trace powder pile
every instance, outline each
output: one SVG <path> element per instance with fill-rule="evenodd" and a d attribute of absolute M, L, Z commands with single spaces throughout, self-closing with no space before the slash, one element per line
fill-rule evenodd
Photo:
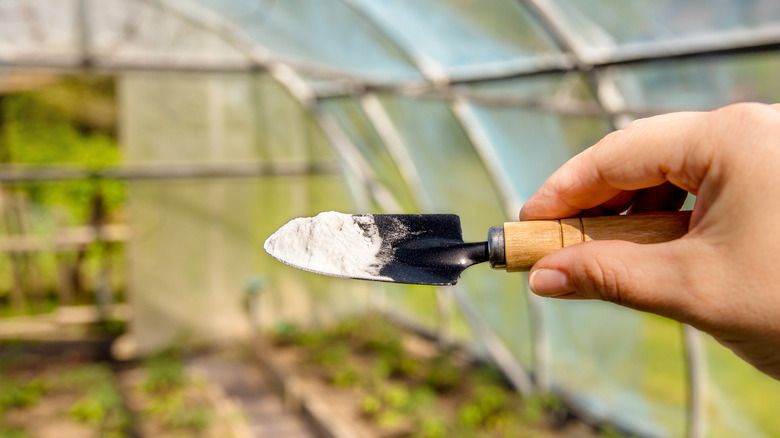
<path fill-rule="evenodd" d="M 287 223 L 265 241 L 264 248 L 268 254 L 285 263 L 304 270 L 342 277 L 384 279 L 378 276 L 384 261 L 380 255 L 382 240 L 372 215 L 352 215 L 335 212 L 322 212 L 315 217 L 297 218 Z"/>

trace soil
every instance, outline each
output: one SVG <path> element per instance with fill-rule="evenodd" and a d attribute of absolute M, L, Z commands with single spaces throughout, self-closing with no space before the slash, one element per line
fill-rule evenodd
<path fill-rule="evenodd" d="M 40 344 L 32 348 L 5 343 L 0 345 L 0 438 L 92 438 L 97 436 L 109 438 L 153 437 L 159 438 L 198 437 L 240 438 L 244 436 L 242 427 L 244 420 L 240 409 L 224 400 L 224 394 L 204 378 L 192 374 L 180 363 L 167 364 L 161 386 L 153 391 L 148 389 L 152 367 L 145 363 L 121 366 L 105 361 L 90 361 L 95 356 L 86 349 L 41 348 Z"/>
<path fill-rule="evenodd" d="M 0 391 L 9 392 L 18 385 L 40 384 L 45 389 L 27 406 L 0 406 L 0 437 L 26 438 L 31 437 L 49 438 L 72 437 L 93 437 L 99 431 L 99 427 L 76 421 L 68 413 L 79 398 L 83 396 L 84 388 L 66 387 L 57 384 L 60 376 L 77 369 L 84 364 L 83 360 L 86 355 L 80 349 L 53 355 L 39 352 L 31 353 L 13 346 L 2 345 L 2 367 L 0 367 Z"/>
<path fill-rule="evenodd" d="M 383 333 L 376 344 L 391 343 L 394 336 L 400 341 L 401 350 L 395 354 L 415 364 L 407 373 L 391 372 L 385 376 L 376 378 L 377 360 L 383 353 L 367 346 L 366 332 L 374 330 L 357 327 L 354 332 L 344 333 L 343 327 L 312 334 L 300 333 L 300 337 L 272 334 L 270 341 L 259 346 L 263 361 L 303 398 L 315 402 L 325 411 L 319 413 L 328 423 L 338 422 L 336 428 L 349 430 L 353 436 L 387 438 L 434 438 L 442 436 L 491 438 L 508 437 L 549 438 L 596 437 L 604 435 L 573 417 L 559 404 L 542 402 L 543 409 L 536 407 L 540 400 L 524 400 L 503 381 L 498 372 L 487 365 L 475 363 L 468 355 L 453 353 L 443 356 L 437 344 L 410 333 L 397 330 Z M 435 399 L 420 409 L 410 406 L 401 406 L 397 409 L 386 408 L 388 394 L 394 392 L 413 399 L 416 394 L 432 394 Z M 492 392 L 500 400 L 501 406 L 469 423 L 469 410 L 479 410 L 479 393 Z M 455 375 L 453 381 L 441 381 L 442 387 L 431 390 L 431 375 L 436 363 L 446 362 L 444 369 Z M 329 359 L 325 354 L 347 349 L 348 354 Z M 382 406 L 371 410 L 371 402 Z"/>

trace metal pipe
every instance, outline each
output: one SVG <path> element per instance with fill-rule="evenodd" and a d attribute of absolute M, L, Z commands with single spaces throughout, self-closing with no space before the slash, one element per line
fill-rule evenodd
<path fill-rule="evenodd" d="M 0 167 L 0 184 L 14 184 L 94 179 L 141 180 L 207 179 L 212 178 L 244 178 L 274 176 L 295 176 L 311 174 L 341 174 L 337 163 L 268 163 L 246 162 L 244 163 L 207 164 L 186 164 L 130 165 L 97 169 L 92 169 L 81 166 L 28 166 L 16 165 Z"/>
<path fill-rule="evenodd" d="M 686 438 L 702 438 L 706 436 L 707 424 L 708 375 L 702 334 L 691 326 L 683 324 L 682 329 L 685 352 L 686 369 L 688 377 L 688 404 Z"/>

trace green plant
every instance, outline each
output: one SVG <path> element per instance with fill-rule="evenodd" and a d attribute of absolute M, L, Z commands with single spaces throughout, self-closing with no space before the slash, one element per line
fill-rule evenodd
<path fill-rule="evenodd" d="M 426 413 L 427 411 L 435 406 L 437 399 L 436 393 L 427 386 L 419 386 L 411 390 L 408 403 L 409 410 L 416 413 Z"/>
<path fill-rule="evenodd" d="M 122 437 L 129 422 L 129 417 L 123 406 L 121 396 L 111 374 L 105 374 L 108 367 L 97 365 L 92 365 L 73 370 L 61 378 L 59 383 L 60 387 L 83 388 L 88 388 L 85 394 L 70 407 L 68 413 L 74 420 L 100 427 L 102 436 L 111 437 Z M 73 386 L 77 383 L 81 383 L 85 386 Z"/>
<path fill-rule="evenodd" d="M 464 427 L 474 429 L 482 427 L 495 428 L 505 422 L 506 417 L 502 417 L 509 407 L 510 398 L 504 388 L 494 385 L 478 385 L 474 389 L 472 398 L 462 405 L 458 412 L 458 423 Z"/>
<path fill-rule="evenodd" d="M 96 384 L 103 382 L 113 383 L 113 376 L 109 365 L 97 363 L 98 364 L 89 364 L 83 365 L 73 368 L 66 369 L 61 372 L 50 382 L 53 388 L 71 390 L 76 389 L 89 388 Z"/>
<path fill-rule="evenodd" d="M 534 394 L 526 397 L 523 401 L 520 411 L 520 415 L 523 420 L 530 423 L 536 423 L 540 422 L 548 415 L 566 415 L 566 409 L 562 400 L 558 397 L 552 394 Z"/>
<path fill-rule="evenodd" d="M 22 408 L 30 406 L 36 403 L 41 396 L 45 392 L 46 388 L 45 384 L 40 379 L 34 379 L 24 383 L 0 377 L 0 413 L 15 408 Z"/>
<path fill-rule="evenodd" d="M 362 413 L 370 417 L 375 415 L 379 413 L 382 407 L 382 403 L 381 399 L 377 396 L 373 394 L 368 395 L 364 396 L 360 403 L 360 408 Z"/>
<path fill-rule="evenodd" d="M 432 417 L 422 419 L 416 433 L 411 438 L 443 438 L 448 436 L 447 429 L 445 421 L 439 418 Z"/>
<path fill-rule="evenodd" d="M 458 423 L 466 427 L 474 429 L 478 427 L 484 420 L 483 413 L 479 406 L 474 403 L 467 403 L 458 410 L 457 417 Z"/>
<path fill-rule="evenodd" d="M 425 378 L 425 383 L 438 392 L 445 392 L 451 390 L 458 385 L 461 379 L 461 370 L 452 363 L 451 353 L 445 352 L 438 355 L 431 363 Z"/>
<path fill-rule="evenodd" d="M 417 361 L 403 354 L 392 356 L 390 363 L 390 373 L 391 377 L 406 378 L 413 376 L 417 372 L 420 367 Z"/>
<path fill-rule="evenodd" d="M 99 401 L 89 397 L 81 399 L 74 403 L 69 410 L 69 414 L 77 421 L 92 424 L 99 424 L 106 417 L 106 409 Z"/>
<path fill-rule="evenodd" d="M 163 417 L 165 426 L 174 430 L 188 430 L 199 431 L 206 430 L 211 423 L 211 418 L 209 409 L 204 406 L 195 406 L 184 409 L 179 409 L 171 411 Z"/>
<path fill-rule="evenodd" d="M 103 333 L 112 337 L 116 337 L 124 333 L 125 333 L 127 324 L 125 321 L 113 319 L 109 319 L 102 322 L 99 327 L 99 331 Z"/>
<path fill-rule="evenodd" d="M 407 387 L 402 385 L 390 384 L 385 389 L 382 394 L 382 399 L 384 403 L 388 408 L 398 410 L 404 410 L 408 405 L 410 401 L 410 393 Z"/>
<path fill-rule="evenodd" d="M 376 423 L 380 428 L 385 429 L 393 429 L 399 427 L 404 421 L 404 415 L 396 410 L 384 410 L 376 415 Z"/>
<path fill-rule="evenodd" d="M 403 350 L 399 330 L 391 324 L 384 318 L 379 315 L 367 315 L 357 321 L 350 322 L 350 338 L 355 341 L 360 349 L 379 355 L 388 356 L 397 356 L 402 354 Z"/>
<path fill-rule="evenodd" d="M 300 343 L 301 339 L 301 330 L 295 323 L 287 321 L 281 321 L 274 325 L 271 331 L 271 338 L 274 343 L 279 346 L 296 345 Z"/>
<path fill-rule="evenodd" d="M 385 380 L 389 379 L 392 369 L 391 358 L 381 356 L 374 359 L 371 366 L 371 376 L 377 384 L 381 384 Z"/>
<path fill-rule="evenodd" d="M 208 408 L 200 403 L 185 403 L 185 398 L 181 391 L 176 390 L 166 394 L 159 394 L 150 400 L 144 412 L 151 417 L 158 419 L 163 426 L 170 430 L 178 430 L 201 431 L 207 429 L 211 422 L 211 416 Z"/>
<path fill-rule="evenodd" d="M 338 387 L 351 387 L 356 385 L 360 380 L 360 376 L 356 370 L 355 370 L 347 364 L 344 364 L 338 367 L 333 366 L 330 370 L 326 371 L 328 380 L 334 385 Z"/>
<path fill-rule="evenodd" d="M 345 343 L 339 342 L 340 343 L 323 345 L 313 350 L 311 356 L 313 362 L 322 366 L 341 365 L 347 362 L 347 359 L 350 354 L 349 346 Z"/>
<path fill-rule="evenodd" d="M 32 438 L 30 434 L 24 429 L 13 427 L 8 427 L 0 425 L 0 438 Z"/>
<path fill-rule="evenodd" d="M 475 395 L 474 400 L 475 402 L 486 417 L 493 414 L 506 409 L 509 402 L 509 397 L 505 389 L 501 387 L 493 385 L 481 385 L 474 388 Z"/>
<path fill-rule="evenodd" d="M 182 358 L 179 352 L 169 350 L 158 354 L 148 359 L 143 366 L 146 372 L 145 380 L 143 384 L 143 388 L 146 392 L 153 393 L 159 393 L 171 391 L 179 389 L 185 385 L 187 379 Z"/>

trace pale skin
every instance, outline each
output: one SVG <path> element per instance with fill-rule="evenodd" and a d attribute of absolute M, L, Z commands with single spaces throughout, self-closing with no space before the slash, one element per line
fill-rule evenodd
<path fill-rule="evenodd" d="M 697 196 L 688 234 L 674 242 L 646 245 L 615 241 L 588 242 L 556 251 L 537 262 L 529 273 L 529 284 L 536 295 L 568 299 L 599 299 L 673 318 L 708 333 L 752 365 L 776 379 L 780 379 L 780 194 L 780 104 L 770 105 L 746 103 L 733 105 L 710 112 L 674 113 L 638 120 L 610 134 L 560 167 L 521 209 L 520 220 L 551 219 L 586 215 L 678 210 L 689 192 Z"/>

